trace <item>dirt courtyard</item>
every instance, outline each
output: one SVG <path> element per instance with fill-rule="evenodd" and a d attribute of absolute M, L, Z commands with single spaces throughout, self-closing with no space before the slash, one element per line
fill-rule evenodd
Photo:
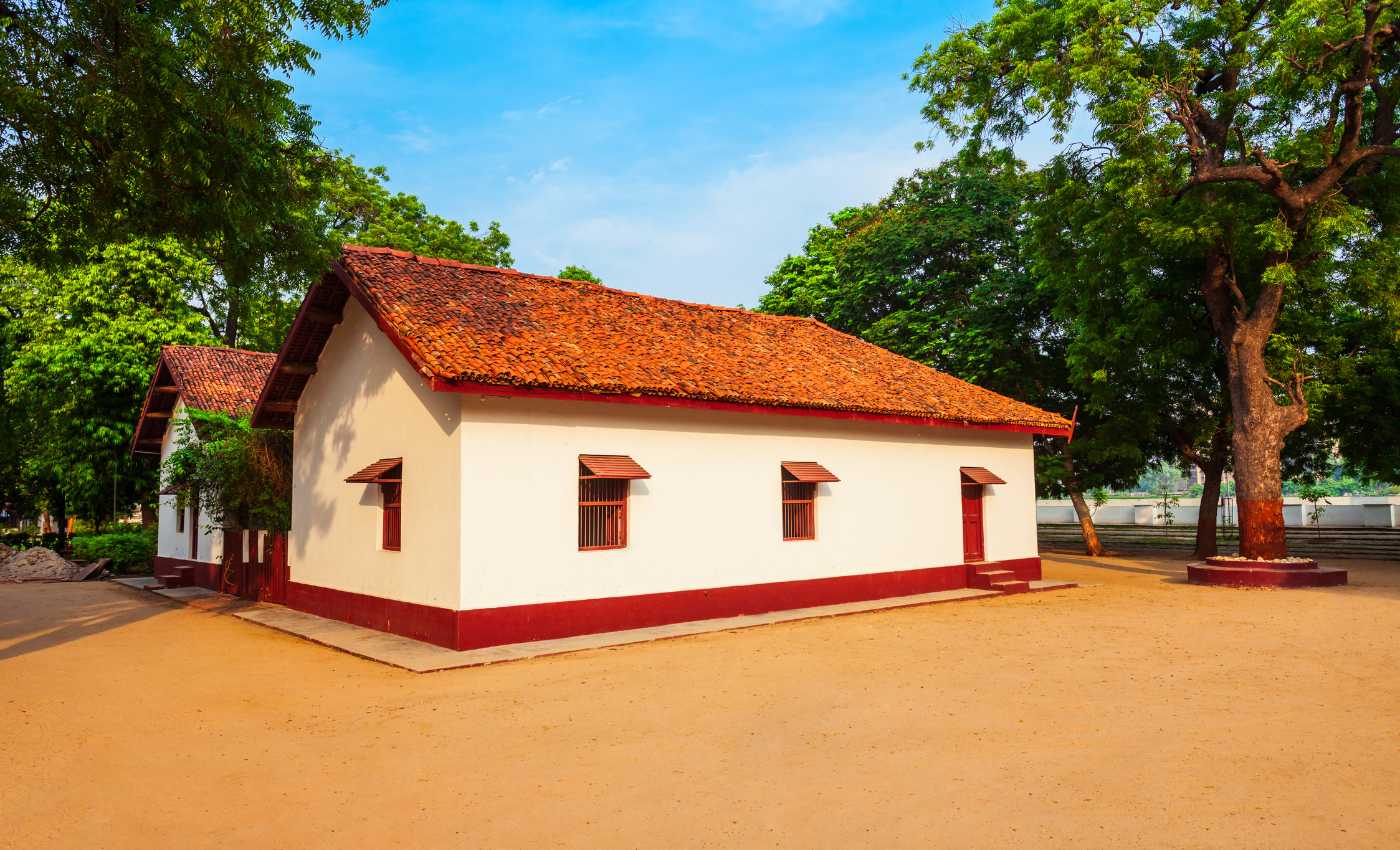
<path fill-rule="evenodd" d="M 1181 560 L 1138 558 L 1105 561 L 1052 556 L 1045 575 L 1086 583 L 1078 589 L 808 621 L 433 674 L 413 674 L 359 659 L 224 615 L 188 609 L 107 583 L 0 585 L 0 841 L 2 848 L 638 847 L 747 846 L 1395 848 L 1400 840 L 1400 564 L 1351 561 L 1352 587 L 1320 590 L 1232 590 L 1185 585 Z"/>

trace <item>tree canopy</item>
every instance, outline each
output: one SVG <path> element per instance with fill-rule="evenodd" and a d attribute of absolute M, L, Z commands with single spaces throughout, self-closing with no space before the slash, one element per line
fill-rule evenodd
<path fill-rule="evenodd" d="M 206 327 L 184 301 L 189 288 L 213 273 L 208 263 L 190 255 L 175 240 L 114 243 L 93 253 L 87 262 L 62 275 L 13 266 L 0 279 L 6 301 L 20 305 L 10 327 L 13 355 L 4 375 L 8 412 L 14 428 L 12 437 L 20 450 L 22 479 L 49 501 L 91 518 L 107 518 L 153 491 L 154 472 L 128 454 L 136 419 L 162 345 L 169 343 L 206 344 L 214 342 Z"/>
<path fill-rule="evenodd" d="M 1400 278 L 1379 271 L 1396 268 L 1395 197 L 1400 55 L 1395 9 L 1390 3 L 1338 0 L 1221 2 L 1085 3 L 1078 0 L 1003 0 L 991 19 L 955 33 L 917 60 L 910 84 L 928 96 L 923 115 L 939 130 L 976 147 L 989 141 L 1014 142 L 1043 121 L 1062 139 L 1074 133 L 1079 115 L 1090 125 L 1080 153 L 1100 172 L 1095 185 L 1129 204 L 1133 238 L 1198 269 L 1198 292 L 1224 356 L 1232 416 L 1232 439 L 1244 554 L 1272 558 L 1286 553 L 1281 510 L 1281 458 L 1285 438 L 1305 424 L 1318 393 L 1307 384 L 1323 373 L 1321 327 L 1339 299 L 1377 318 L 1371 284 L 1393 291 Z"/>
<path fill-rule="evenodd" d="M 564 267 L 556 276 L 562 279 L 582 281 L 601 284 L 603 281 L 587 269 L 581 266 L 571 264 Z"/>

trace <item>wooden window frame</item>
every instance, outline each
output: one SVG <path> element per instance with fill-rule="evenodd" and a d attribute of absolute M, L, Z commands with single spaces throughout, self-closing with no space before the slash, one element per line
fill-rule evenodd
<path fill-rule="evenodd" d="M 180 504 L 178 497 L 174 506 L 175 512 L 175 530 L 177 534 L 181 534 L 185 532 L 186 526 L 186 512 L 189 506 Z"/>
<path fill-rule="evenodd" d="M 784 541 L 816 540 L 815 504 L 817 483 L 792 480 L 788 479 L 785 472 L 781 485 L 782 528 Z"/>
<path fill-rule="evenodd" d="M 402 478 L 382 478 L 377 481 L 380 490 L 382 523 L 381 530 L 381 549 L 387 551 L 401 551 L 402 537 Z"/>
<path fill-rule="evenodd" d="M 597 551 L 626 548 L 628 539 L 628 499 L 631 487 L 630 479 L 617 478 L 593 475 L 581 461 L 579 467 L 578 530 L 578 551 Z M 616 498 L 597 498 L 597 494 L 587 493 L 592 486 L 589 482 L 614 482 L 621 495 Z M 600 525 L 585 519 L 585 512 L 589 509 L 594 509 L 588 513 L 601 513 L 605 518 Z M 616 517 L 610 522 L 606 520 L 607 513 L 606 508 L 617 508 Z M 599 543 L 590 541 L 598 539 L 600 533 L 607 542 Z"/>

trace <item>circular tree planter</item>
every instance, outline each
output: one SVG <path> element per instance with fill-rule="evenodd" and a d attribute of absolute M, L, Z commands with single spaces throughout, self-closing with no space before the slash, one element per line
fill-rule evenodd
<path fill-rule="evenodd" d="M 1234 556 L 1208 557 L 1205 561 L 1188 564 L 1188 581 L 1199 584 L 1242 587 L 1317 587 L 1345 585 L 1348 580 L 1347 570 L 1320 567 L 1314 559 L 1290 558 L 1274 560 L 1255 560 Z"/>

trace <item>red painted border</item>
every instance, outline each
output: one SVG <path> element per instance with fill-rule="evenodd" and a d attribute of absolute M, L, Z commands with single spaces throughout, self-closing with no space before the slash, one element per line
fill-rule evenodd
<path fill-rule="evenodd" d="M 172 572 L 174 567 L 194 567 L 194 585 L 216 591 L 220 591 L 222 564 L 186 559 L 166 557 L 157 555 L 153 559 L 153 574 L 158 576 Z"/>
<path fill-rule="evenodd" d="M 615 597 L 455 611 L 289 581 L 286 605 L 295 609 L 460 650 L 725 617 L 919 594 L 967 587 L 972 566 L 959 564 L 945 567 Z M 978 564 L 1012 570 L 1020 580 L 1037 580 L 1042 576 L 1039 556 Z"/>
<path fill-rule="evenodd" d="M 346 591 L 289 581 L 287 585 L 286 605 L 297 610 L 450 648 L 455 648 L 456 610 L 394 600 Z"/>
<path fill-rule="evenodd" d="M 874 422 L 944 428 L 1000 431 L 1036 434 L 1054 437 L 1067 437 L 1070 429 L 1052 429 L 1026 425 L 1002 423 L 975 423 L 906 415 L 869 413 L 821 408 L 794 407 L 704 400 L 663 396 L 591 393 L 550 389 L 449 381 L 434 377 L 429 384 L 434 391 L 509 397 L 541 398 L 555 400 L 583 401 L 756 414 L 768 414 Z"/>

